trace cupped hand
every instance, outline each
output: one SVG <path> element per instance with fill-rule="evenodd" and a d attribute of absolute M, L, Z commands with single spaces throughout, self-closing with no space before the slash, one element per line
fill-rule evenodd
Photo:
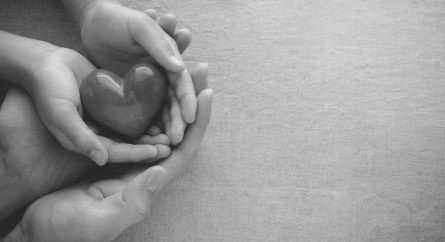
<path fill-rule="evenodd" d="M 100 177 L 94 177 L 81 183 L 50 194 L 33 203 L 27 210 L 20 223 L 10 235 L 11 238 L 25 237 L 27 241 L 110 241 L 117 237 L 120 233 L 131 225 L 146 219 L 149 215 L 151 206 L 156 196 L 196 157 L 210 118 L 213 93 L 211 89 L 197 90 L 198 96 L 198 107 L 195 122 L 188 126 L 183 141 L 172 152 L 170 156 L 162 160 L 155 166 L 149 168 L 142 166 L 135 166 L 121 174 L 105 174 L 106 178 Z M 206 80 L 196 80 L 201 83 L 201 87 L 206 87 Z M 198 73 L 197 77 L 205 77 L 206 73 Z"/>
<path fill-rule="evenodd" d="M 161 109 L 156 120 L 151 124 L 147 130 L 147 134 L 153 136 L 159 135 L 164 132 L 169 137 L 171 141 L 173 146 L 175 146 L 181 142 L 183 138 L 184 132 L 187 126 L 187 124 L 181 117 L 179 100 L 176 97 L 173 88 L 169 85 L 167 92 L 166 101 L 161 108 Z M 198 63 L 194 68 L 191 73 L 193 81 L 195 91 L 205 89 L 207 82 L 203 82 L 199 80 L 206 80 L 208 72 L 208 63 Z"/>
<path fill-rule="evenodd" d="M 140 144 L 136 145 L 123 143 L 117 143 L 110 139 L 105 137 L 96 135 L 85 123 L 82 117 L 83 112 L 79 92 L 79 86 L 85 76 L 96 68 L 86 59 L 78 53 L 69 49 L 55 47 L 41 53 L 35 57 L 40 61 L 35 62 L 30 68 L 28 77 L 32 85 L 28 90 L 36 104 L 38 112 L 43 122 L 65 149 L 88 156 L 95 161 L 98 165 L 102 165 L 108 162 L 136 162 L 160 156 L 166 157 L 170 151 L 168 146 L 170 143 L 169 139 L 162 139 L 164 143 L 156 144 Z"/>
<path fill-rule="evenodd" d="M 145 13 L 122 6 L 116 1 L 95 1 L 85 9 L 84 17 L 80 20 L 82 41 L 89 59 L 99 68 L 108 69 L 122 76 L 135 64 L 144 62 L 158 64 L 165 68 L 168 79 L 180 104 L 181 117 L 188 123 L 192 123 L 195 119 L 196 107 L 196 95 L 194 91 L 192 80 L 189 73 L 186 69 L 180 54 L 188 45 L 186 39 L 190 39 L 190 32 L 186 29 L 175 32 L 177 18 L 172 14 L 161 17 L 159 24 L 152 18 L 157 14 L 152 10 L 147 10 Z M 187 44 L 183 45 L 177 45 L 175 40 Z"/>
<path fill-rule="evenodd" d="M 4 203 L 6 198 L 14 198 L 17 200 L 11 201 L 11 209 L 0 211 L 0 220 L 14 212 L 22 206 L 26 205 L 47 194 L 54 191 L 67 186 L 84 178 L 97 167 L 88 157 L 64 149 L 44 125 L 37 112 L 34 102 L 26 91 L 20 87 L 11 84 L 0 110 L 0 180 L 1 185 L 0 203 Z M 18 196 L 4 193 L 9 191 L 14 191 Z"/>

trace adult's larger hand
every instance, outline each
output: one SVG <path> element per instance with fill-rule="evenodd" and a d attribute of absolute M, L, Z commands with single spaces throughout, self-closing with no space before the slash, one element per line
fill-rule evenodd
<path fill-rule="evenodd" d="M 213 93 L 210 89 L 196 90 L 198 94 L 198 107 L 195 122 L 189 125 L 185 134 L 184 141 L 173 150 L 171 155 L 163 160 L 158 165 L 148 169 L 140 166 L 136 166 L 121 175 L 114 175 L 105 180 L 96 178 L 45 196 L 34 203 L 28 208 L 21 222 L 6 238 L 19 241 L 43 241 L 47 242 L 54 241 L 110 241 L 117 237 L 121 232 L 131 225 L 148 217 L 154 198 L 194 159 L 197 154 L 210 118 Z M 206 88 L 206 70 L 199 68 L 192 73 L 197 88 Z"/>

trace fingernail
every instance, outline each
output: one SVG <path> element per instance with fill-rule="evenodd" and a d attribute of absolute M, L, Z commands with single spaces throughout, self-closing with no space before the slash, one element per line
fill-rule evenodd
<path fill-rule="evenodd" d="M 103 164 L 102 157 L 103 157 L 101 152 L 98 150 L 94 150 L 90 152 L 89 157 L 99 165 L 102 165 Z"/>
<path fill-rule="evenodd" d="M 157 189 L 164 177 L 166 173 L 165 169 L 161 168 L 154 171 L 153 172 L 146 181 L 146 190 L 152 193 L 154 193 Z"/>
<path fill-rule="evenodd" d="M 171 58 L 172 62 L 176 64 L 177 65 L 185 66 L 184 65 L 184 63 L 178 59 L 175 55 L 172 55 Z"/>

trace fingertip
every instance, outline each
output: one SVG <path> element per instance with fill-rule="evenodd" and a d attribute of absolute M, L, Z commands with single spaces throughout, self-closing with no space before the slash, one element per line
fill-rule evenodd
<path fill-rule="evenodd" d="M 195 65 L 195 66 L 191 72 L 191 75 L 194 86 L 195 92 L 198 95 L 203 90 L 207 88 L 208 84 L 208 64 L 209 63 L 203 62 Z"/>
<path fill-rule="evenodd" d="M 157 158 L 161 159 L 166 157 L 170 155 L 171 153 L 171 148 L 169 146 L 163 145 L 155 145 L 157 148 L 159 153 L 158 154 Z"/>
<path fill-rule="evenodd" d="M 185 127 L 172 127 L 171 134 L 172 141 L 172 145 L 176 146 L 178 144 L 183 140 L 184 133 Z"/>
<path fill-rule="evenodd" d="M 89 158 L 94 161 L 97 165 L 101 166 L 105 165 L 106 161 L 105 163 L 103 157 L 102 151 L 101 153 L 99 150 L 92 150 L 89 154 Z"/>
<path fill-rule="evenodd" d="M 138 144 L 142 144 L 157 145 L 157 144 L 170 145 L 171 143 L 170 138 L 165 134 L 159 134 L 154 136 L 144 135 L 134 141 Z"/>
<path fill-rule="evenodd" d="M 164 167 L 158 166 L 153 166 L 146 171 L 148 174 L 147 178 L 145 182 L 145 189 L 150 192 L 153 193 L 155 192 L 162 183 L 167 172 Z"/>
<path fill-rule="evenodd" d="M 185 28 L 179 30 L 174 33 L 173 37 L 178 47 L 178 51 L 182 54 L 183 54 L 190 44 L 192 39 L 192 35 L 190 30 Z"/>
<path fill-rule="evenodd" d="M 214 93 L 213 89 L 208 88 L 203 90 L 202 90 L 198 96 L 198 99 L 211 99 L 209 100 L 213 101 Z"/>
<path fill-rule="evenodd" d="M 159 26 L 169 35 L 172 37 L 174 36 L 177 24 L 177 17 L 173 14 L 171 13 L 161 16 L 158 22 Z"/>
<path fill-rule="evenodd" d="M 181 101 L 181 113 L 183 118 L 186 123 L 190 123 L 189 124 L 194 122 L 197 108 L 197 100 L 195 95 L 189 94 L 182 100 Z"/>
<path fill-rule="evenodd" d="M 150 125 L 146 132 L 147 135 L 154 136 L 161 134 L 162 131 L 161 130 L 159 127 L 153 124 L 151 125 Z"/>
<path fill-rule="evenodd" d="M 174 55 L 171 55 L 170 59 L 173 65 L 170 70 L 169 68 L 168 70 L 169 70 L 176 73 L 179 73 L 185 70 L 185 65 L 179 58 Z M 164 66 L 164 68 L 165 68 L 167 69 L 168 68 Z"/>
<path fill-rule="evenodd" d="M 158 151 L 157 147 L 150 145 L 138 145 L 139 147 L 133 150 L 130 155 L 132 161 L 137 162 L 142 161 L 146 159 L 152 158 L 158 156 L 159 151 Z"/>
<path fill-rule="evenodd" d="M 156 21 L 157 15 L 157 11 L 154 9 L 148 9 L 144 11 L 142 11 L 146 14 L 151 18 Z"/>

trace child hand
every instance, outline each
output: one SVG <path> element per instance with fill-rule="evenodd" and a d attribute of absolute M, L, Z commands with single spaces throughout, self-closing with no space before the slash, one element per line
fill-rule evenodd
<path fill-rule="evenodd" d="M 27 82 L 32 84 L 28 90 L 35 102 L 40 116 L 45 125 L 62 145 L 65 149 L 82 154 L 86 155 L 93 159 L 97 164 L 102 165 L 107 162 L 136 162 L 149 159 L 167 157 L 170 153 L 170 142 L 168 137 L 156 139 L 161 142 L 153 146 L 154 142 L 135 145 L 122 143 L 117 143 L 108 138 L 96 135 L 85 123 L 81 116 L 83 112 L 79 92 L 79 86 L 84 77 L 96 68 L 82 56 L 76 52 L 68 49 L 53 47 L 53 49 L 45 51 L 36 56 L 37 60 L 30 68 Z"/>
<path fill-rule="evenodd" d="M 97 0 L 88 5 L 83 11 L 79 22 L 81 27 L 82 41 L 86 52 L 93 64 L 100 68 L 107 69 L 112 71 L 119 75 L 123 75 L 135 64 L 143 62 L 156 63 L 164 67 L 167 71 L 167 78 L 174 90 L 176 96 L 179 101 L 182 118 L 188 123 L 192 123 L 195 118 L 197 101 L 193 86 L 192 80 L 181 58 L 180 51 L 175 41 L 162 29 L 160 25 L 168 25 L 169 17 L 161 18 L 159 25 L 150 17 L 154 13 L 147 10 L 147 14 L 122 6 L 116 1 L 105 1 Z M 175 34 L 173 29 L 173 35 L 179 38 L 189 31 L 182 30 Z M 71 3 L 64 3 L 67 5 Z"/>

